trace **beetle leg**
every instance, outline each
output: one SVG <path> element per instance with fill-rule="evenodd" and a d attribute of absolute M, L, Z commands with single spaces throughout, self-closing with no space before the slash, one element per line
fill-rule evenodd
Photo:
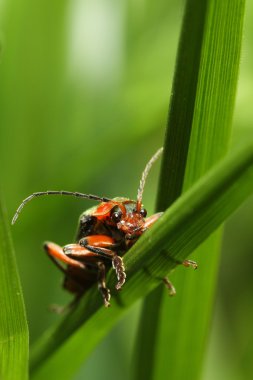
<path fill-rule="evenodd" d="M 149 228 L 160 218 L 163 213 L 161 212 L 153 215 L 148 218 L 146 218 L 144 226 L 145 229 Z M 182 262 L 175 260 L 174 260 L 177 264 L 181 264 L 185 266 L 186 267 L 192 267 L 195 269 L 199 268 L 198 267 L 197 263 L 195 261 L 189 260 L 185 260 Z"/>
<path fill-rule="evenodd" d="M 64 254 L 69 258 L 79 260 L 77 259 L 93 258 L 91 257 L 96 258 L 100 256 L 96 254 L 87 249 L 82 246 L 78 244 L 74 243 L 75 244 L 71 244 L 65 245 L 62 249 Z"/>
<path fill-rule="evenodd" d="M 160 218 L 163 213 L 156 213 L 145 220 L 144 228 L 149 228 Z M 173 297 L 176 293 L 176 289 L 167 277 L 163 278 L 163 280 L 165 285 L 169 291 L 169 295 Z M 186 267 L 192 267 L 196 270 L 198 266 L 196 262 L 191 260 L 185 260 L 182 262 L 175 260 L 174 260 L 177 264 L 181 264 L 185 266 Z"/>
<path fill-rule="evenodd" d="M 68 265 L 80 268 L 85 269 L 85 263 L 82 263 L 79 261 L 70 257 L 71 254 L 72 257 L 85 259 L 83 258 L 101 257 L 101 254 L 97 254 L 92 252 L 85 248 L 77 244 L 70 244 L 62 248 L 54 243 L 46 242 L 44 246 L 47 253 L 50 258 L 61 271 L 67 276 L 71 278 L 75 281 L 75 278 L 69 275 L 66 270 L 58 261 L 60 260 Z M 110 301 L 110 291 L 106 288 L 105 279 L 105 266 L 103 262 L 99 262 L 95 265 L 98 269 L 98 287 L 103 297 L 105 306 L 107 307 L 110 306 L 109 299 Z M 80 298 L 82 294 L 77 294 L 73 301 L 68 305 L 63 307 L 56 305 L 52 305 L 50 309 L 60 314 L 61 314 L 71 309 L 78 303 Z"/>
<path fill-rule="evenodd" d="M 85 260 L 86 259 L 94 259 L 96 260 L 104 258 L 111 259 L 112 265 L 115 270 L 117 276 L 118 282 L 115 287 L 119 291 L 125 281 L 126 276 L 123 262 L 122 258 L 112 251 L 108 249 L 89 246 L 86 246 L 85 248 L 78 244 L 70 244 L 63 247 L 63 251 L 65 255 Z M 99 273 L 98 274 L 99 285 L 99 289 L 103 296 L 105 306 L 109 306 L 110 294 L 109 290 L 106 288 L 105 281 L 105 266 L 103 270 L 101 265 L 101 261 L 98 261 L 99 265 L 98 266 Z"/>
<path fill-rule="evenodd" d="M 53 255 L 48 252 L 47 248 L 45 248 L 47 255 L 49 258 L 58 268 L 62 272 L 66 275 L 66 270 L 56 259 Z"/>
<path fill-rule="evenodd" d="M 86 248 L 92 252 L 96 253 L 102 257 L 105 257 L 112 260 L 112 266 L 115 270 L 118 281 L 118 282 L 115 287 L 119 291 L 125 282 L 126 276 L 125 269 L 122 257 L 118 256 L 114 251 L 104 248 L 100 248 L 87 245 Z"/>
<path fill-rule="evenodd" d="M 87 245 L 86 248 L 92 252 L 93 252 L 102 257 L 105 257 L 112 260 L 112 266 L 115 270 L 118 281 L 118 282 L 115 287 L 119 291 L 125 282 L 126 276 L 125 269 L 122 257 L 118 256 L 114 251 L 104 248 L 100 248 Z"/>
<path fill-rule="evenodd" d="M 191 260 L 185 260 L 182 262 L 179 263 L 183 265 L 186 267 L 193 267 L 193 269 L 197 269 L 198 267 L 198 265 L 195 261 Z"/>
<path fill-rule="evenodd" d="M 171 282 L 166 276 L 164 279 L 163 277 L 163 281 L 165 285 L 169 291 L 169 295 L 172 296 L 174 296 L 176 294 L 176 290 L 172 283 Z M 186 267 L 190 267 L 190 266 L 197 270 L 198 266 L 196 262 L 191 260 L 185 260 L 181 262 L 173 259 L 172 260 L 178 264 L 181 264 L 185 266 Z"/>
<path fill-rule="evenodd" d="M 98 265 L 98 289 L 102 295 L 104 302 L 105 307 L 109 307 L 110 305 L 110 290 L 106 287 L 105 276 L 106 274 L 105 267 L 104 263 L 100 261 L 97 265 Z"/>
<path fill-rule="evenodd" d="M 87 236 L 79 240 L 79 244 L 84 247 L 91 246 L 101 248 L 113 248 L 118 246 L 118 245 L 112 237 L 105 235 L 90 235 L 92 236 Z"/>
<path fill-rule="evenodd" d="M 198 268 L 198 264 L 195 261 L 191 260 L 186 260 L 180 261 L 173 258 L 171 258 L 172 261 L 178 265 L 182 265 L 186 267 L 193 267 L 191 268 L 196 269 Z"/>
<path fill-rule="evenodd" d="M 81 249 L 85 249 L 98 256 L 106 258 L 112 261 L 112 265 L 115 270 L 118 281 L 115 288 L 119 291 L 125 282 L 126 277 L 124 264 L 123 259 L 114 252 L 114 251 L 104 247 L 103 246 L 111 247 L 115 246 L 114 240 L 108 236 L 102 235 L 93 235 L 95 236 L 86 237 L 80 240 L 79 243 L 80 245 L 76 244 L 77 250 L 80 250 L 81 255 Z M 67 250 L 65 249 L 69 246 L 64 247 L 64 251 L 67 255 Z M 96 244 L 96 246 L 88 244 L 92 242 Z M 99 245 L 99 237 L 100 239 L 101 245 Z M 73 247 L 75 245 L 68 245 Z"/>
<path fill-rule="evenodd" d="M 60 260 L 69 265 L 84 269 L 82 268 L 86 267 L 81 263 L 78 263 L 82 265 L 76 265 L 77 261 L 67 257 L 66 256 L 63 251 L 61 247 L 55 244 L 50 242 L 46 242 L 45 244 L 44 242 L 44 247 L 48 256 L 53 262 L 65 275 L 65 276 L 69 277 L 74 281 L 76 282 L 76 279 L 68 273 L 68 271 L 57 261 Z M 58 314 L 62 314 L 75 307 L 75 306 L 79 301 L 82 295 L 81 293 L 75 296 L 75 297 L 68 305 L 64 306 L 56 305 L 54 304 L 49 307 L 50 310 L 55 312 Z M 74 266 L 73 264 L 74 261 Z"/>
<path fill-rule="evenodd" d="M 112 265 L 115 270 L 117 276 L 118 282 L 115 287 L 117 289 L 115 290 L 120 290 L 123 285 L 125 282 L 126 276 L 125 269 L 123 261 L 123 259 L 119 256 L 115 254 L 113 258 L 112 259 Z"/>
<path fill-rule="evenodd" d="M 94 253 L 101 255 L 106 258 L 112 260 L 112 259 L 116 253 L 111 249 L 117 246 L 115 243 L 114 239 L 108 236 L 104 235 L 93 235 L 91 236 L 85 237 L 80 240 L 79 243 L 80 246 L 85 248 Z"/>
<path fill-rule="evenodd" d="M 67 256 L 64 252 L 62 248 L 58 245 L 54 243 L 50 242 L 45 242 L 44 245 L 44 247 L 46 251 L 50 258 L 52 257 L 53 262 L 56 263 L 56 260 L 54 259 L 57 259 L 71 266 L 73 266 L 84 269 L 85 267 L 86 266 L 82 263 Z M 60 264 L 57 263 L 56 265 L 57 265 L 59 269 L 64 271 L 65 274 L 65 271 Z"/>
<path fill-rule="evenodd" d="M 174 296 L 176 294 L 176 290 L 172 283 L 171 282 L 166 276 L 164 279 L 163 277 L 163 281 L 166 287 L 169 291 L 169 295 L 172 296 Z"/>
<path fill-rule="evenodd" d="M 174 296 L 176 294 L 176 290 L 174 286 L 170 280 L 166 277 L 163 278 L 155 276 L 149 271 L 147 267 L 143 267 L 143 268 L 148 275 L 157 280 L 160 281 L 162 280 L 166 287 L 169 291 L 169 295 L 172 296 Z"/>

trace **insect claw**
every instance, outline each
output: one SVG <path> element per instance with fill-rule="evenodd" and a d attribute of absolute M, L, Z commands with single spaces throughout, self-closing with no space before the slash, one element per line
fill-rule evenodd
<path fill-rule="evenodd" d="M 105 307 L 109 307 L 111 306 L 110 301 L 109 303 L 111 297 L 110 292 L 110 290 L 108 288 L 104 287 L 99 284 L 98 286 L 98 290 L 99 289 L 101 293 L 103 298 L 104 304 Z"/>
<path fill-rule="evenodd" d="M 115 287 L 117 289 L 115 290 L 120 290 L 123 285 L 125 282 L 126 277 L 125 268 L 123 263 L 123 259 L 119 256 L 115 255 L 112 260 L 112 265 L 116 272 L 118 282 Z"/>
<path fill-rule="evenodd" d="M 122 279 L 115 285 L 115 289 L 118 291 L 120 291 L 122 287 L 125 282 L 125 280 L 126 276 L 125 276 L 123 281 Z"/>
<path fill-rule="evenodd" d="M 164 283 L 166 287 L 169 291 L 169 295 L 171 296 L 175 296 L 176 294 L 176 290 L 174 286 L 170 281 L 169 279 L 165 277 L 163 280 Z"/>
<path fill-rule="evenodd" d="M 195 271 L 198 267 L 198 265 L 195 261 L 191 260 L 185 260 L 182 262 L 182 266 L 183 265 L 186 267 L 192 267 Z"/>

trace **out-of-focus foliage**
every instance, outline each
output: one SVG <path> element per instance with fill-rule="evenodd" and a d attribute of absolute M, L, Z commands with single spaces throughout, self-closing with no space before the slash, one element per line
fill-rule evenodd
<path fill-rule="evenodd" d="M 87 0 L 61 1 L 38 0 L 2 1 L 0 3 L 1 18 L 0 109 L 0 139 L 1 183 L 4 188 L 9 214 L 13 213 L 21 200 L 34 191 L 53 189 L 64 189 L 95 193 L 107 196 L 123 195 L 135 197 L 141 171 L 151 152 L 161 145 L 166 117 L 177 44 L 184 2 L 180 1 Z M 204 379 L 218 379 L 222 372 L 224 378 L 232 379 L 231 368 L 235 379 L 240 379 L 242 372 L 248 379 L 251 369 L 252 337 L 249 333 L 252 310 L 252 277 L 250 272 L 253 244 L 251 231 L 253 206 L 251 202 L 229 223 L 224 242 L 224 260 L 221 267 L 216 316 Z M 12 231 L 24 290 L 32 342 L 54 320 L 60 318 L 46 310 L 50 303 L 66 303 L 70 299 L 61 289 L 61 276 L 48 260 L 41 247 L 44 240 L 51 240 L 61 244 L 70 243 L 74 235 L 78 216 L 91 203 L 84 201 L 59 198 L 39 199 L 28 205 Z M 132 347 L 138 310 L 137 306 L 96 350 L 80 374 L 80 378 L 116 378 L 129 379 L 130 352 Z M 253 109 L 252 104 L 253 28 L 251 20 L 253 5 L 248 0 L 237 103 L 234 126 L 242 134 L 252 134 Z M 144 197 L 145 204 L 151 214 L 153 210 L 157 171 L 155 168 L 148 181 Z M 218 360 L 223 353 L 226 360 Z"/>

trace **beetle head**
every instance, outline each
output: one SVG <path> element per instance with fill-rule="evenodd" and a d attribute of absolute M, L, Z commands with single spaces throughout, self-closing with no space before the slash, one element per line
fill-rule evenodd
<path fill-rule="evenodd" d="M 99 204 L 97 208 L 93 214 L 95 216 L 100 220 L 105 222 L 105 223 L 115 227 L 120 231 L 124 233 L 126 239 L 132 240 L 141 235 L 145 230 L 145 218 L 147 213 L 145 209 L 141 207 L 140 211 L 137 208 L 137 202 L 126 198 L 121 198 L 117 197 L 108 202 L 104 202 Z"/>
<path fill-rule="evenodd" d="M 142 206 L 140 210 L 137 209 L 137 202 L 129 201 L 129 203 L 124 203 L 125 211 L 126 212 L 122 212 L 122 210 L 116 208 L 112 210 L 111 217 L 116 223 L 118 229 L 124 233 L 127 240 L 133 240 L 140 236 L 146 229 L 145 224 L 145 218 L 147 214 L 146 210 Z"/>
<path fill-rule="evenodd" d="M 137 201 L 135 202 L 132 201 L 128 203 L 128 207 L 126 207 L 126 213 L 121 215 L 121 219 L 117 224 L 118 229 L 119 229 L 125 233 L 126 239 L 131 240 L 135 239 L 139 236 L 146 230 L 145 223 L 145 218 L 147 214 L 146 210 L 143 208 L 142 201 L 143 193 L 145 185 L 146 180 L 150 170 L 155 161 L 160 157 L 163 151 L 163 148 L 160 148 L 151 158 L 147 164 L 142 174 L 138 190 L 137 197 Z M 132 207 L 129 206 L 132 204 Z"/>

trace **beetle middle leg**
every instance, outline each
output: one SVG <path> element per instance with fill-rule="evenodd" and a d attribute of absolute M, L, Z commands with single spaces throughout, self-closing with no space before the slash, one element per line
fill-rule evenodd
<path fill-rule="evenodd" d="M 97 263 L 98 269 L 98 288 L 103 298 L 105 307 L 109 307 L 110 306 L 110 302 L 109 302 L 111 297 L 110 295 L 110 291 L 106 286 L 106 282 L 105 278 L 106 274 L 106 269 L 104 263 L 101 261 Z"/>

